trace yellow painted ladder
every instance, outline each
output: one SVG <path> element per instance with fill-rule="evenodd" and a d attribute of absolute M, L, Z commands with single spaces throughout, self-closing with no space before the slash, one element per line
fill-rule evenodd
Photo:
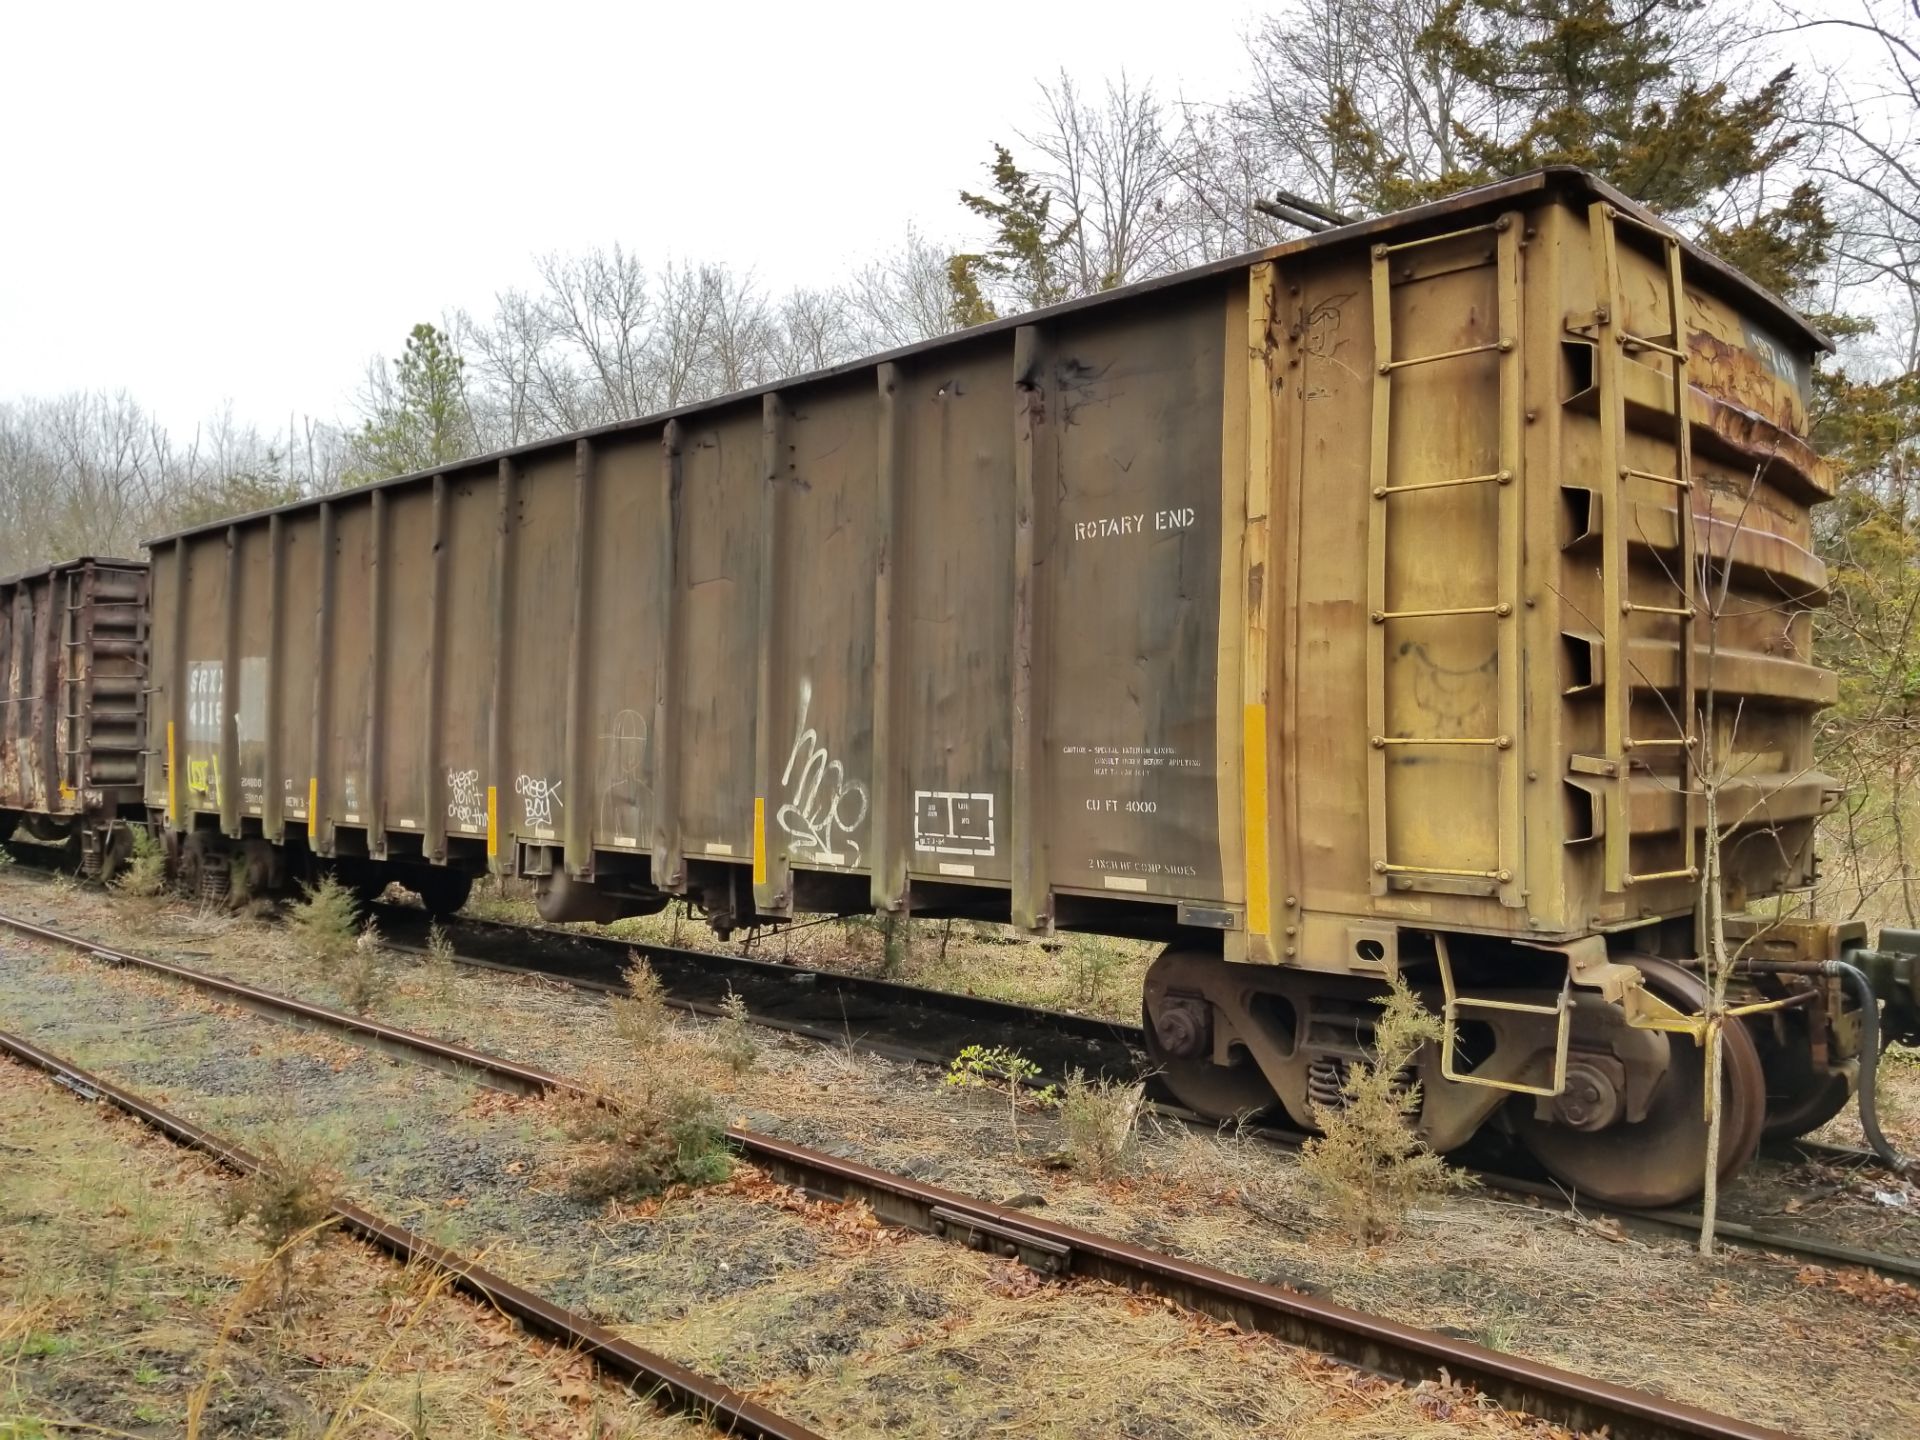
<path fill-rule="evenodd" d="M 1496 889 L 1503 905 L 1523 905 L 1520 752 L 1520 636 L 1516 613 L 1520 572 L 1521 498 L 1519 492 L 1523 415 L 1519 286 L 1522 216 L 1510 212 L 1484 224 L 1404 242 L 1373 246 L 1371 274 L 1375 374 L 1372 402 L 1370 518 L 1368 528 L 1367 722 L 1370 745 L 1368 780 L 1370 879 L 1372 893 L 1383 894 L 1391 887 L 1460 891 L 1462 883 Z M 1432 734 L 1400 736 L 1389 733 L 1389 631 L 1399 622 L 1426 618 L 1492 616 L 1496 625 L 1497 734 L 1470 736 Z M 1389 786 L 1400 767 L 1388 764 L 1391 751 L 1452 746 L 1490 747 L 1497 752 L 1497 853 L 1490 868 L 1452 868 L 1410 863 L 1390 852 Z M 1483 473 L 1418 475 L 1395 484 L 1389 450 L 1396 377 L 1412 367 L 1446 363 L 1481 353 L 1498 354 L 1498 451 L 1494 470 Z M 1498 487 L 1497 560 L 1490 593 L 1482 576 L 1459 603 L 1397 610 L 1388 608 L 1388 573 L 1395 500 L 1408 493 L 1478 485 Z M 1433 353 L 1397 356 L 1393 337 L 1391 267 L 1398 255 L 1483 232 L 1493 234 L 1498 303 L 1495 336 L 1482 342 Z"/>

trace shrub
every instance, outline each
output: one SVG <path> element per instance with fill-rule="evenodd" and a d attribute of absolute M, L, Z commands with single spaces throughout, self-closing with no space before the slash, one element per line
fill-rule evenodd
<path fill-rule="evenodd" d="M 737 1076 L 753 1068 L 757 1060 L 758 1052 L 748 1007 L 744 999 L 730 989 L 721 1003 L 722 1016 L 715 1029 L 713 1047 L 716 1054 Z"/>
<path fill-rule="evenodd" d="M 256 1149 L 261 1168 L 240 1181 L 229 1192 L 224 1209 L 226 1222 L 232 1227 L 249 1226 L 279 1274 L 281 1306 L 289 1299 L 294 1263 L 299 1249 L 313 1239 L 332 1217 L 332 1207 L 342 1179 L 335 1148 L 308 1136 L 265 1138 Z"/>
<path fill-rule="evenodd" d="M 454 945 L 441 925 L 437 921 L 430 924 L 427 938 L 426 955 L 423 965 L 429 988 L 434 997 L 443 1002 L 450 998 L 457 971 Z"/>
<path fill-rule="evenodd" d="M 1073 1169 L 1094 1179 L 1104 1179 L 1122 1170 L 1132 1155 L 1137 1136 L 1136 1125 L 1144 1103 L 1144 1083 L 1123 1083 L 1101 1080 L 1090 1081 L 1077 1068 L 1068 1075 L 1058 1101 L 1066 1159 Z"/>
<path fill-rule="evenodd" d="M 393 978 L 388 965 L 377 926 L 370 920 L 355 941 L 346 963 L 340 971 L 340 989 L 343 1001 L 357 1014 L 366 1015 L 386 998 L 391 991 Z"/>
<path fill-rule="evenodd" d="M 673 1018 L 666 1001 L 664 986 L 646 959 L 630 950 L 630 963 L 623 975 L 627 988 L 627 994 L 614 996 L 610 1002 L 614 1029 L 620 1037 L 639 1051 L 649 1051 L 660 1045 L 673 1030 Z"/>
<path fill-rule="evenodd" d="M 1397 974 L 1374 1026 L 1372 1050 L 1365 1063 L 1350 1064 L 1342 1081 L 1340 1107 L 1314 1106 L 1315 1121 L 1323 1133 L 1305 1143 L 1301 1164 L 1304 1177 L 1338 1224 L 1351 1237 L 1364 1244 L 1375 1244 L 1394 1235 L 1419 1197 L 1469 1184 L 1465 1174 L 1450 1167 L 1418 1137 L 1413 1120 L 1419 1109 L 1419 1087 L 1402 1076 L 1422 1046 L 1441 1040 L 1441 1019 L 1427 1010 Z"/>
<path fill-rule="evenodd" d="M 315 885 L 303 886 L 304 898 L 291 906 L 287 915 L 288 928 L 306 957 L 329 966 L 335 966 L 352 958 L 359 938 L 358 905 L 352 892 L 328 874 Z"/>
<path fill-rule="evenodd" d="M 591 1147 L 590 1155 L 568 1175 L 568 1192 L 578 1200 L 591 1203 L 656 1194 L 673 1184 L 710 1185 L 725 1179 L 732 1170 L 732 1153 L 726 1138 L 724 1117 L 714 1096 L 693 1084 L 661 1079 L 640 1099 L 605 1097 L 570 1101 L 565 1124 L 570 1137 Z"/>
<path fill-rule="evenodd" d="M 1067 1004 L 1083 1008 L 1097 1008 L 1104 1005 L 1109 988 L 1121 964 L 1121 957 L 1094 937 L 1074 935 L 1066 943 L 1066 959 L 1068 967 L 1066 990 Z"/>

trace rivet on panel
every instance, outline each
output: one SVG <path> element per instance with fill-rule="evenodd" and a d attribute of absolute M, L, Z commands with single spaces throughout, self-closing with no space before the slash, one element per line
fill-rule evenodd
<path fill-rule="evenodd" d="M 1296 948 L 1293 946 L 1287 946 L 1284 952 L 1287 957 L 1293 957 L 1296 953 Z"/>
<path fill-rule="evenodd" d="M 1285 897 L 1284 904 L 1290 908 L 1296 906 L 1298 902 L 1295 896 L 1290 895 Z"/>
<path fill-rule="evenodd" d="M 1291 937 L 1297 935 L 1297 927 L 1293 926 L 1287 926 L 1284 932 L 1286 936 Z"/>

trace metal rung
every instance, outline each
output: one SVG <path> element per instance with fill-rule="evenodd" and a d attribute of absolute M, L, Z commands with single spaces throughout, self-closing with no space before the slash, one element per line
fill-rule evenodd
<path fill-rule="evenodd" d="M 1376 487 L 1372 492 L 1375 499 L 1384 499 L 1394 494 L 1488 483 L 1509 484 L 1512 479 L 1512 472 L 1504 469 L 1496 472 L 1442 480 Z"/>
<path fill-rule="evenodd" d="M 1391 875 L 1395 874 L 1431 876 L 1494 881 L 1505 883 L 1511 876 L 1505 871 L 1489 871 L 1395 864 L 1384 860 L 1373 862 L 1374 873 Z"/>
<path fill-rule="evenodd" d="M 1696 880 L 1700 877 L 1697 867 L 1687 867 L 1680 869 L 1639 875 L 1627 874 L 1623 879 L 1628 886 L 1677 879 Z"/>
<path fill-rule="evenodd" d="M 1382 258 L 1388 255 L 1478 233 L 1506 230 L 1509 221 L 1504 217 L 1494 221 L 1417 239 L 1389 244 L 1376 245 L 1372 254 Z"/>
<path fill-rule="evenodd" d="M 1637 478 L 1676 488 L 1689 488 L 1688 483 L 1676 477 L 1630 468 L 1622 468 L 1620 472 L 1622 478 Z"/>
<path fill-rule="evenodd" d="M 1667 344 L 1621 330 L 1617 332 L 1618 342 L 1622 347 L 1644 349 L 1670 357 L 1680 364 L 1685 364 L 1688 358 L 1686 353 Z"/>
<path fill-rule="evenodd" d="M 1622 613 L 1649 613 L 1691 618 L 1696 613 L 1691 606 L 1681 607 L 1648 605 L 1629 601 L 1622 603 Z"/>
<path fill-rule="evenodd" d="M 1502 749 L 1508 748 L 1511 743 L 1510 737 L 1503 735 L 1495 737 L 1397 737 L 1373 736 L 1371 743 L 1376 748 L 1405 745 L 1412 746 L 1446 745 L 1491 746 Z"/>
<path fill-rule="evenodd" d="M 1377 625 L 1391 620 L 1485 614 L 1505 617 L 1511 613 L 1511 606 L 1505 601 L 1490 604 L 1475 606 L 1373 612 L 1371 618 Z"/>
<path fill-rule="evenodd" d="M 1509 351 L 1512 347 L 1511 339 L 1502 339 L 1477 345 L 1415 357 L 1380 362 L 1379 372 L 1385 374 L 1400 369 L 1492 351 Z"/>
<path fill-rule="evenodd" d="M 1627 211 L 1623 211 L 1610 203 L 1601 202 L 1608 218 L 1614 221 L 1628 224 L 1668 245 L 1677 243 L 1677 236 L 1661 225 Z"/>
<path fill-rule="evenodd" d="M 1571 963 L 1555 1003 L 1545 1004 L 1460 996 L 1455 987 L 1446 937 L 1436 934 L 1434 938 L 1444 997 L 1441 1069 L 1446 1080 L 1534 1096 L 1557 1096 L 1564 1091 L 1572 1016 L 1571 991 Z M 1546 1016 L 1555 1018 L 1555 1047 L 1552 1077 L 1548 1086 L 1536 1086 L 1517 1081 L 1498 1080 L 1456 1070 L 1454 1063 L 1457 1045 L 1457 1019 L 1462 1008 Z"/>
<path fill-rule="evenodd" d="M 1661 739 L 1638 739 L 1630 737 L 1623 738 L 1623 747 L 1628 750 L 1661 747 L 1680 747 L 1691 748 L 1695 743 L 1695 737 L 1689 735 L 1682 737 L 1676 737 Z"/>

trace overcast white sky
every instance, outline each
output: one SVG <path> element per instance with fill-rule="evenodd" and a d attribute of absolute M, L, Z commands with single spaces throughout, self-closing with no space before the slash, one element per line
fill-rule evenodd
<path fill-rule="evenodd" d="M 1036 79 L 1066 67 L 1089 83 L 1123 68 L 1167 96 L 1221 97 L 1237 80 L 1258 0 L 1042 5 L 1030 3 L 761 5 L 719 0 L 683 5 L 549 4 L 59 5 L 18 0 L 0 24 L 6 213 L 0 224 L 0 398 L 124 386 L 172 427 L 187 429 L 229 400 L 238 418 L 273 429 L 292 412 L 341 415 L 370 353 L 397 353 L 410 325 L 461 304 L 485 312 L 496 289 L 531 282 L 530 256 L 619 241 L 654 261 L 671 254 L 750 267 L 769 289 L 832 280 L 855 260 L 895 245 L 911 220 L 935 237 L 963 232 L 956 188 L 980 185 L 991 142 L 1032 119 Z"/>

